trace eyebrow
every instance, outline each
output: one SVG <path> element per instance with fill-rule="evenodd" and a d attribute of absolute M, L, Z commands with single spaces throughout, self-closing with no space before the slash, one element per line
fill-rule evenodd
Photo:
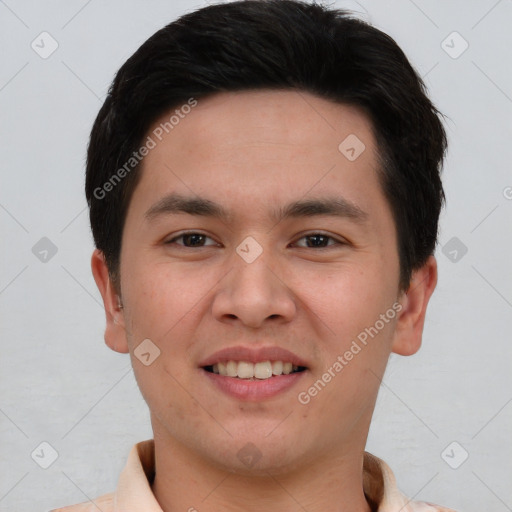
<path fill-rule="evenodd" d="M 319 197 L 296 201 L 274 210 L 270 216 L 273 221 L 278 222 L 290 218 L 308 217 L 325 215 L 346 218 L 358 223 L 364 223 L 368 218 L 368 214 L 358 206 L 339 196 Z M 144 215 L 147 220 L 151 221 L 158 217 L 165 215 L 185 213 L 191 215 L 218 218 L 226 222 L 232 220 L 232 214 L 221 205 L 207 198 L 188 196 L 176 193 L 172 193 L 159 200 L 148 209 Z"/>

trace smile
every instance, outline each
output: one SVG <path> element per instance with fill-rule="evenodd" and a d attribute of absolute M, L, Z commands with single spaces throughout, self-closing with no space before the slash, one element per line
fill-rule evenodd
<path fill-rule="evenodd" d="M 275 376 L 286 375 L 293 373 L 304 371 L 305 367 L 295 365 L 291 362 L 287 361 L 265 361 L 254 363 L 246 361 L 242 361 L 228 360 L 230 361 L 216 363 L 216 364 L 204 367 L 206 371 L 223 376 L 248 380 L 263 380 L 271 378 Z"/>

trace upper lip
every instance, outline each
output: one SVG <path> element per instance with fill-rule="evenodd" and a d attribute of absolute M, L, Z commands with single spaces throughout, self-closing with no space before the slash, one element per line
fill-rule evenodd
<path fill-rule="evenodd" d="M 200 367 L 211 366 L 220 362 L 233 361 L 245 361 L 255 363 L 269 361 L 277 361 L 290 362 L 295 366 L 307 367 L 307 363 L 302 359 L 288 350 L 275 346 L 269 346 L 257 348 L 253 347 L 235 346 L 219 350 L 202 361 L 199 365 Z"/>

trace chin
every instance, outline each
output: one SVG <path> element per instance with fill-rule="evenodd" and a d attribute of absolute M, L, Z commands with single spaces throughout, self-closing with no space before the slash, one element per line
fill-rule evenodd
<path fill-rule="evenodd" d="M 229 439 L 221 451 L 208 454 L 214 464 L 229 472 L 243 475 L 267 477 L 273 475 L 285 474 L 306 463 L 307 456 L 304 452 L 304 443 L 285 434 L 271 440 L 269 436 L 260 433 L 253 436 L 247 435 Z M 296 450 L 299 445 L 302 451 Z M 268 429 L 262 432 L 269 432 Z"/>

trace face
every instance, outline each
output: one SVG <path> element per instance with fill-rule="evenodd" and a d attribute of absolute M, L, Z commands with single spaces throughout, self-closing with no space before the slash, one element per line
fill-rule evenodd
<path fill-rule="evenodd" d="M 225 469 L 248 470 L 246 455 L 258 460 L 253 469 L 283 471 L 327 457 L 340 456 L 363 449 L 380 382 L 390 352 L 413 353 L 419 347 L 424 311 L 435 282 L 435 265 L 431 260 L 419 282 L 420 296 L 399 294 L 399 266 L 396 233 L 391 211 L 380 187 L 377 171 L 377 149 L 370 122 L 359 110 L 307 94 L 288 91 L 254 91 L 220 94 L 201 100 L 161 141 L 153 134 L 170 115 L 162 116 L 148 133 L 157 143 L 143 160 L 141 178 L 132 196 L 125 223 L 120 262 L 122 309 L 118 309 L 100 254 L 93 255 L 93 270 L 107 309 L 106 342 L 115 350 L 130 353 L 136 378 L 150 409 L 155 437 L 178 443 L 200 458 Z"/>

